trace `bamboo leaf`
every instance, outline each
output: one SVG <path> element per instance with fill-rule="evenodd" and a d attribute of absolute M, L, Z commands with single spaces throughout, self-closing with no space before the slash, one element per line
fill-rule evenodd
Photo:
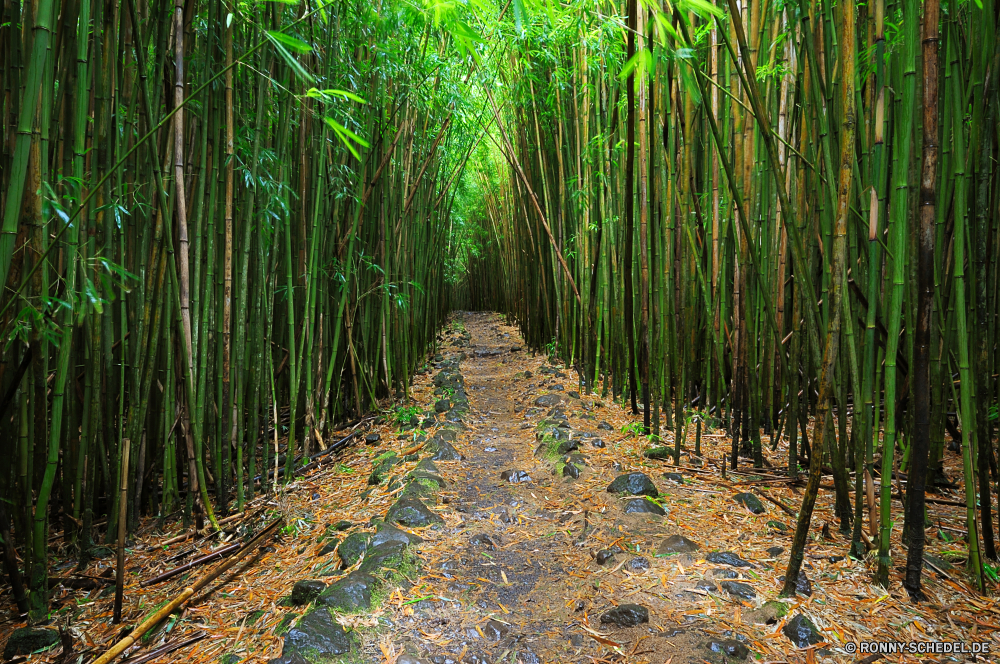
<path fill-rule="evenodd" d="M 279 31 L 268 30 L 267 33 L 268 37 L 274 42 L 293 52 L 304 54 L 312 51 L 312 47 L 305 42 Z"/>

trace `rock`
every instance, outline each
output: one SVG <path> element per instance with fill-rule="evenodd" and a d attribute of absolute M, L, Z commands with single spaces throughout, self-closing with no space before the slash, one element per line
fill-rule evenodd
<path fill-rule="evenodd" d="M 647 458 L 661 460 L 667 459 L 673 457 L 673 450 L 664 446 L 659 446 L 657 447 L 653 447 L 648 449 L 643 452 L 643 456 Z"/>
<path fill-rule="evenodd" d="M 663 541 L 657 551 L 658 554 L 671 553 L 693 553 L 698 551 L 700 547 L 697 543 L 679 534 L 674 534 Z"/>
<path fill-rule="evenodd" d="M 766 510 L 759 498 L 751 493 L 745 492 L 734 495 L 733 499 L 737 502 L 743 505 L 752 513 L 756 515 L 764 514 Z"/>
<path fill-rule="evenodd" d="M 484 448 L 484 452 L 490 452 L 488 453 L 496 452 L 499 450 L 495 447 L 491 446 L 488 446 Z"/>
<path fill-rule="evenodd" d="M 446 428 L 440 430 L 435 433 L 433 437 L 438 440 L 450 442 L 457 442 L 457 433 L 454 429 Z"/>
<path fill-rule="evenodd" d="M 492 550 L 495 549 L 495 541 L 486 534 L 477 534 L 470 538 L 470 544 L 474 546 L 482 546 Z"/>
<path fill-rule="evenodd" d="M 561 455 L 567 454 L 569 452 L 579 449 L 578 441 L 574 440 L 566 440 L 558 444 L 556 452 Z"/>
<path fill-rule="evenodd" d="M 535 398 L 534 405 L 541 407 L 551 407 L 559 405 L 563 398 L 557 394 L 546 394 Z"/>
<path fill-rule="evenodd" d="M 506 470 L 501 473 L 501 480 L 514 484 L 527 482 L 531 482 L 532 478 L 524 471 L 516 470 Z"/>
<path fill-rule="evenodd" d="M 446 481 L 438 475 L 424 471 L 415 470 L 407 475 L 410 482 L 418 482 L 422 484 L 432 491 L 437 489 L 447 487 Z"/>
<path fill-rule="evenodd" d="M 664 479 L 680 484 L 684 484 L 684 479 L 682 474 L 678 473 L 665 473 L 663 476 Z"/>
<path fill-rule="evenodd" d="M 240 655 L 233 653 L 228 653 L 220 657 L 217 664 L 238 664 L 242 661 L 242 657 Z"/>
<path fill-rule="evenodd" d="M 622 510 L 627 514 L 645 513 L 666 516 L 666 511 L 660 506 L 647 498 L 637 498 L 628 501 Z"/>
<path fill-rule="evenodd" d="M 695 585 L 695 589 L 702 590 L 708 592 L 716 592 L 718 589 L 716 585 L 712 582 L 706 579 L 703 579 L 698 581 Z"/>
<path fill-rule="evenodd" d="M 576 391 L 567 391 L 567 396 L 574 399 L 580 399 L 581 395 Z"/>
<path fill-rule="evenodd" d="M 800 594 L 808 597 L 812 595 L 812 590 L 811 583 L 806 574 L 805 571 L 800 569 L 797 577 L 795 586 L 797 594 Z M 785 575 L 781 575 L 778 580 L 783 583 L 785 579 Z"/>
<path fill-rule="evenodd" d="M 435 413 L 444 413 L 451 410 L 452 406 L 450 401 L 447 397 L 439 400 L 435 403 L 434 407 Z"/>
<path fill-rule="evenodd" d="M 602 549 L 597 552 L 595 558 L 598 565 L 603 565 L 610 561 L 613 561 L 615 553 L 612 549 Z"/>
<path fill-rule="evenodd" d="M 771 520 L 766 523 L 768 527 L 783 533 L 787 532 L 790 530 L 789 526 L 779 521 Z"/>
<path fill-rule="evenodd" d="M 397 523 L 411 528 L 423 527 L 443 523 L 443 519 L 428 508 L 423 502 L 416 498 L 401 498 L 387 511 L 386 521 L 390 523 Z"/>
<path fill-rule="evenodd" d="M 317 557 L 324 556 L 328 555 L 334 552 L 337 548 L 339 544 L 339 540 L 334 539 L 324 544 L 317 554 L 316 553 Z"/>
<path fill-rule="evenodd" d="M 614 471 L 617 472 L 624 470 L 624 465 L 617 461 L 613 461 L 611 466 Z"/>
<path fill-rule="evenodd" d="M 304 617 L 286 634 L 282 651 L 282 658 L 296 653 L 314 658 L 328 658 L 348 653 L 351 649 L 351 640 L 342 626 L 334 622 L 328 609 L 323 608 L 313 611 Z"/>
<path fill-rule="evenodd" d="M 722 654 L 727 661 L 731 658 L 738 660 L 744 660 L 749 656 L 750 652 L 748 648 L 740 642 L 733 639 L 719 640 L 713 639 L 704 645 L 710 652 Z"/>
<path fill-rule="evenodd" d="M 782 629 L 782 633 L 791 640 L 794 645 L 799 648 L 806 648 L 826 640 L 819 633 L 817 629 L 810 619 L 803 614 L 798 614 L 789 620 Z"/>
<path fill-rule="evenodd" d="M 629 628 L 637 626 L 640 624 L 649 622 L 649 612 L 647 608 L 634 604 L 623 604 L 608 611 L 601 615 L 600 620 L 601 624 L 613 624 L 625 628 Z"/>
<path fill-rule="evenodd" d="M 370 574 L 357 570 L 334 583 L 321 593 L 317 599 L 317 604 L 325 607 L 343 611 L 350 611 L 371 608 L 371 594 L 377 582 Z"/>
<path fill-rule="evenodd" d="M 744 560 L 737 554 L 730 552 L 713 552 L 706 555 L 706 560 L 713 563 L 727 565 L 734 567 L 751 567 L 750 563 Z"/>
<path fill-rule="evenodd" d="M 372 537 L 371 546 L 376 548 L 384 544 L 392 542 L 399 543 L 407 546 L 421 543 L 423 540 L 419 536 L 406 532 L 386 523 L 380 523 L 377 528 L 376 534 Z"/>
<path fill-rule="evenodd" d="M 342 568 L 347 568 L 351 566 L 360 559 L 367 549 L 370 541 L 370 534 L 362 532 L 357 532 L 349 535 L 340 545 L 338 549 L 338 555 L 342 562 Z"/>
<path fill-rule="evenodd" d="M 382 572 L 386 569 L 394 570 L 399 568 L 403 561 L 403 555 L 407 545 L 400 542 L 386 542 L 380 546 L 369 549 L 366 553 L 364 559 L 359 567 L 359 571 L 370 574 L 377 574 Z"/>
<path fill-rule="evenodd" d="M 437 450 L 430 459 L 433 461 L 459 461 L 464 458 L 450 443 L 442 440 L 437 442 Z"/>
<path fill-rule="evenodd" d="M 633 495 L 634 496 L 646 496 L 657 497 L 659 493 L 653 481 L 646 475 L 642 473 L 635 472 L 619 476 L 607 487 L 607 491 L 612 493 Z"/>
<path fill-rule="evenodd" d="M 604 440 L 600 438 L 592 438 L 590 441 L 593 446 L 599 448 L 604 448 L 605 444 Z"/>
<path fill-rule="evenodd" d="M 748 584 L 735 581 L 727 581 L 720 582 L 720 587 L 732 596 L 748 600 L 752 600 L 756 598 L 756 593 L 752 586 Z"/>
<path fill-rule="evenodd" d="M 352 522 L 343 520 L 337 522 L 331 526 L 334 530 L 338 531 L 342 531 L 346 530 L 352 526 Z"/>
<path fill-rule="evenodd" d="M 292 605 L 299 606 L 310 603 L 326 589 L 326 583 L 318 580 L 299 580 L 294 585 L 289 600 Z"/>
<path fill-rule="evenodd" d="M 429 459 L 424 459 L 417 464 L 415 468 L 416 471 L 423 471 L 428 473 L 439 474 L 440 472 L 437 466 Z"/>
<path fill-rule="evenodd" d="M 786 550 L 782 547 L 778 546 L 770 547 L 766 550 L 768 555 L 772 558 L 776 558 L 782 554 Z"/>
<path fill-rule="evenodd" d="M 577 480 L 580 476 L 580 472 L 578 468 L 572 463 L 566 463 L 563 468 L 562 475 L 565 477 L 569 477 Z"/>
<path fill-rule="evenodd" d="M 765 603 L 759 608 L 744 614 L 751 623 L 760 625 L 765 624 L 775 624 L 788 613 L 788 605 L 780 601 L 772 600 Z"/>
<path fill-rule="evenodd" d="M 651 566 L 650 561 L 644 557 L 634 557 L 627 561 L 624 566 L 625 569 L 633 573 L 640 573 L 648 570 Z"/>
<path fill-rule="evenodd" d="M 365 436 L 365 444 L 374 446 L 379 444 L 381 439 L 380 434 L 376 433 L 372 433 Z"/>
<path fill-rule="evenodd" d="M 714 568 L 709 571 L 714 579 L 735 579 L 740 578 L 740 574 L 735 570 L 727 568 Z"/>
<path fill-rule="evenodd" d="M 491 619 L 484 624 L 481 628 L 486 639 L 495 642 L 499 642 L 510 630 L 509 626 L 496 620 Z"/>
<path fill-rule="evenodd" d="M 597 426 L 597 429 L 602 430 L 610 431 L 614 431 L 613 427 L 605 421 L 601 421 Z"/>
<path fill-rule="evenodd" d="M 405 654 L 396 659 L 396 664 L 425 664 L 425 661 L 418 658 L 412 655 Z"/>
<path fill-rule="evenodd" d="M 39 627 L 24 627 L 15 630 L 11 633 L 3 653 L 4 659 L 12 659 L 17 656 L 26 655 L 45 649 L 60 643 L 61 639 L 57 630 Z"/>

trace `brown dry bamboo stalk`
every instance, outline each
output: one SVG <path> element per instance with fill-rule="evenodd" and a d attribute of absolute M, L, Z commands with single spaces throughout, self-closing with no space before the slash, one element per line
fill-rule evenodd
<path fill-rule="evenodd" d="M 284 523 L 284 519 L 279 517 L 262 531 L 236 555 L 223 562 L 210 572 L 190 586 L 185 588 L 170 602 L 149 616 L 130 633 L 101 656 L 90 664 L 107 664 L 112 660 L 134 644 L 144 635 L 175 610 L 184 604 L 198 591 L 227 570 L 258 545 L 279 526 Z"/>

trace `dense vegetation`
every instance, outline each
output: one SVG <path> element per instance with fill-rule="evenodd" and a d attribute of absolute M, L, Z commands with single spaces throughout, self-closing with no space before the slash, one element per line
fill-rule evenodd
<path fill-rule="evenodd" d="M 3 130 L 0 247 L 0 451 L 11 461 L 0 475 L 0 526 L 13 585 L 20 587 L 14 550 L 26 562 L 31 618 L 46 617 L 49 534 L 85 560 L 97 539 L 116 540 L 120 514 L 132 530 L 142 514 L 215 520 L 293 474 L 297 465 L 332 442 L 339 425 L 394 400 L 399 404 L 447 312 L 455 307 L 502 310 L 520 325 L 531 344 L 576 364 L 582 386 L 642 407 L 648 434 L 681 433 L 694 412 L 732 427 L 734 468 L 743 455 L 762 465 L 762 436 L 789 442 L 788 473 L 810 470 L 786 586 L 793 588 L 826 459 L 834 477 L 842 529 L 852 532 L 854 555 L 866 554 L 864 476 L 907 478 L 908 590 L 919 597 L 925 483 L 941 483 L 946 428 L 960 445 L 969 512 L 969 574 L 983 587 L 983 557 L 996 559 L 990 485 L 996 478 L 997 240 L 997 5 L 991 0 L 837 2 L 609 3 L 297 2 L 230 3 L 193 0 L 6 0 L 0 25 Z M 888 583 L 891 482 L 881 484 L 877 581 Z M 128 501 L 119 505 L 121 469 L 125 468 Z"/>

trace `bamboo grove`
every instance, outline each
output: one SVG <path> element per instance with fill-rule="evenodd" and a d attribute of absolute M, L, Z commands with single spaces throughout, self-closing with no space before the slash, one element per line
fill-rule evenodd
<path fill-rule="evenodd" d="M 672 430 L 676 447 L 695 417 L 730 427 L 733 468 L 744 458 L 763 465 L 763 445 L 787 442 L 787 473 L 809 472 L 785 588 L 793 590 L 821 478 L 833 474 L 839 524 L 857 557 L 877 552 L 876 582 L 887 586 L 892 558 L 892 477 L 906 480 L 906 587 L 919 599 L 925 489 L 963 479 L 969 525 L 968 571 L 981 590 L 996 554 L 992 501 L 996 483 L 997 237 L 997 8 L 994 0 L 748 1 L 500 2 L 112 0 L 4 0 L 0 34 L 3 141 L 0 151 L 0 451 L 10 461 L 0 473 L 0 538 L 20 609 L 36 621 L 47 617 L 49 550 L 60 546 L 83 562 L 150 515 L 209 523 L 280 485 L 362 414 L 402 404 L 450 309 L 493 309 L 517 321 L 530 344 L 577 366 L 583 391 L 610 395 L 640 413 L 651 438 Z M 945 455 L 960 454 L 963 478 L 945 477 Z"/>
<path fill-rule="evenodd" d="M 483 202 L 476 214 L 488 240 L 469 264 L 468 298 L 474 308 L 504 310 L 522 327 L 528 340 L 578 367 L 581 389 L 615 397 L 639 413 L 652 440 L 672 429 L 678 442 L 695 418 L 726 425 L 732 433 L 732 468 L 744 457 L 762 466 L 762 445 L 788 441 L 787 474 L 809 471 L 784 592 L 793 593 L 822 474 L 833 474 L 839 527 L 852 540 L 851 555 L 877 554 L 876 582 L 887 587 L 892 558 L 907 560 L 905 586 L 919 600 L 926 490 L 963 480 L 968 517 L 968 572 L 980 590 L 997 557 L 992 507 L 997 478 L 995 445 L 998 281 L 997 83 L 1000 67 L 996 2 L 989 0 L 764 1 L 626 1 L 620 6 L 584 3 L 545 10 L 513 28 L 509 61 L 499 74 L 508 97 L 488 102 L 497 122 L 490 160 L 480 160 L 476 175 Z M 905 481 L 905 551 L 890 550 L 892 483 Z M 945 477 L 946 431 L 959 455 L 963 477 Z"/>
<path fill-rule="evenodd" d="M 310 3 L 231 3 L 202 0 L 11 0 L 3 3 L 0 49 L 3 126 L 0 250 L 0 323 L 5 337 L 0 363 L 0 449 L 8 461 L 0 475 L 0 527 L 19 607 L 34 620 L 46 619 L 49 545 L 62 546 L 85 562 L 103 542 L 116 541 L 120 514 L 130 533 L 143 515 L 177 516 L 208 523 L 274 487 L 335 440 L 335 431 L 391 396 L 402 398 L 448 310 L 453 264 L 447 257 L 454 184 L 468 155 L 465 106 L 456 94 L 472 60 L 462 37 L 451 37 L 419 8 L 358 2 Z M 17 556 L 25 562 L 24 593 Z M 118 491 L 123 466 L 127 493 Z"/>

